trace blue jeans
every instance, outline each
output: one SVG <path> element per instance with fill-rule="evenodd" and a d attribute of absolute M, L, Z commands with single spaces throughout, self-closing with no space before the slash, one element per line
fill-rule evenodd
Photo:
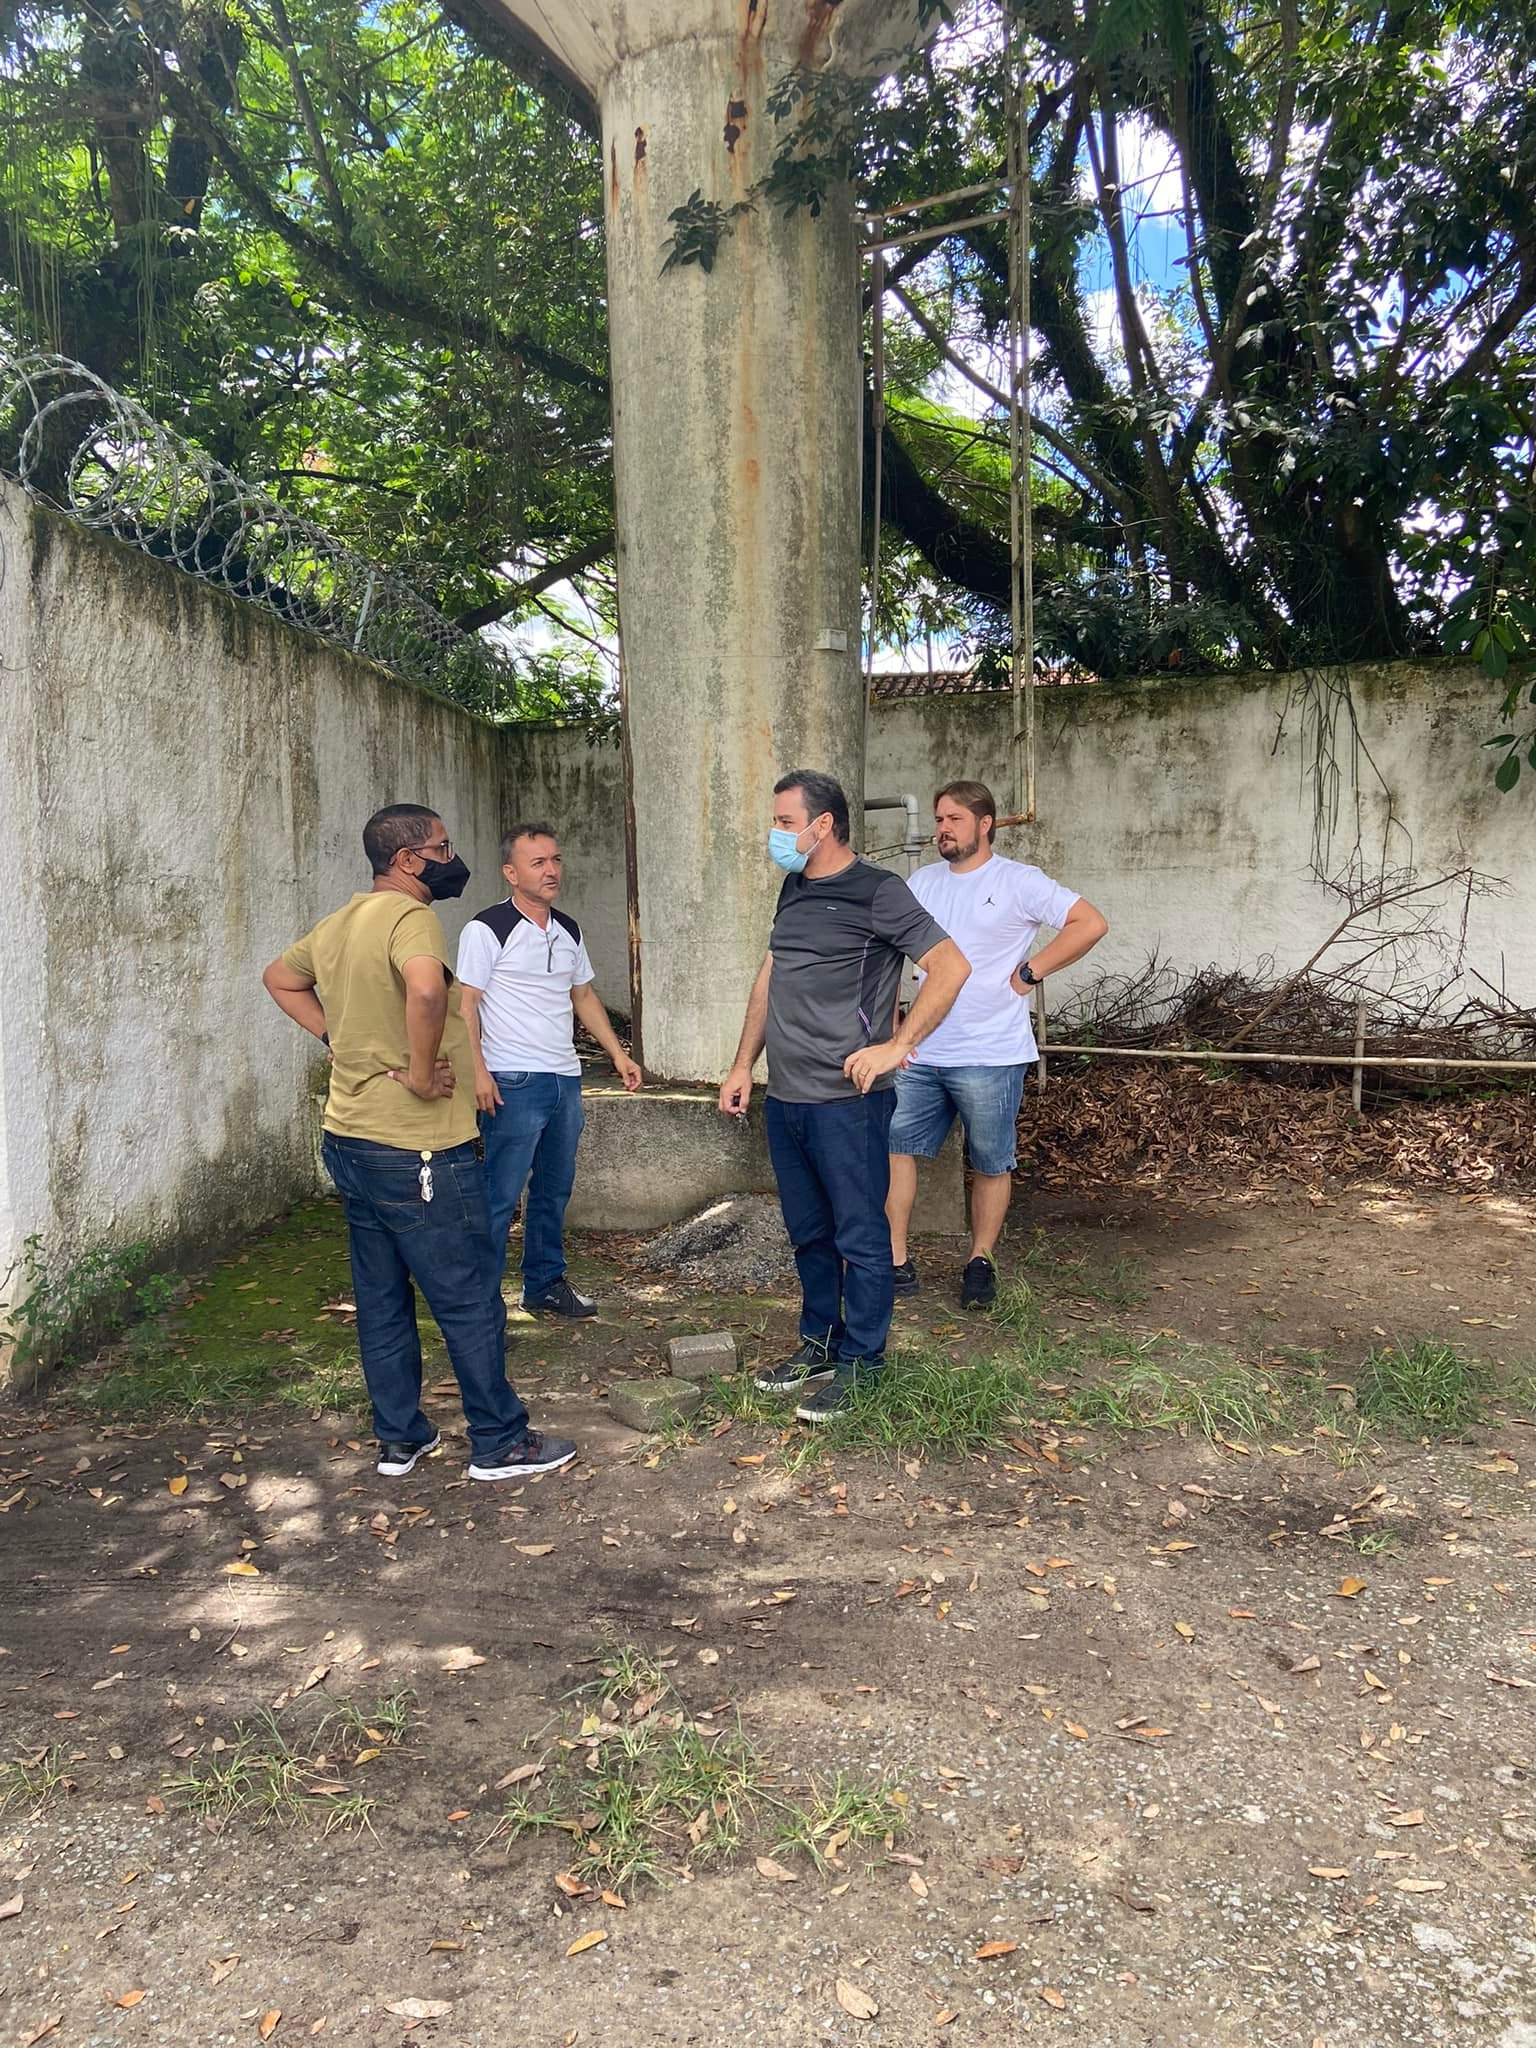
<path fill-rule="evenodd" d="M 490 1215 L 490 1230 L 498 1261 L 498 1277 L 504 1268 L 509 1227 L 525 1191 L 522 1273 L 524 1300 L 534 1301 L 554 1287 L 564 1275 L 563 1218 L 573 1187 L 577 1148 L 585 1122 L 580 1076 L 538 1072 L 500 1072 L 492 1075 L 503 1100 L 500 1110 L 480 1117 Z"/>
<path fill-rule="evenodd" d="M 802 1104 L 767 1098 L 766 1131 L 786 1228 L 794 1248 L 803 1297 L 800 1331 L 801 1340 L 824 1343 L 839 1364 L 877 1372 L 883 1363 L 894 1303 L 892 1248 L 885 1207 L 889 1186 L 888 1134 L 894 1105 L 894 1090 L 885 1089 L 833 1102 Z"/>
<path fill-rule="evenodd" d="M 493 1463 L 527 1435 L 528 1413 L 505 1377 L 506 1315 L 492 1249 L 483 1171 L 474 1143 L 464 1143 L 432 1155 L 434 1199 L 421 1199 L 419 1152 L 325 1133 L 321 1157 L 341 1196 L 347 1223 L 362 1365 L 373 1408 L 374 1432 L 381 1443 L 426 1444 L 435 1432 L 421 1409 L 422 1359 L 414 1293 L 419 1289 L 440 1328 L 460 1390 L 475 1461 Z"/>
<path fill-rule="evenodd" d="M 976 1173 L 988 1177 L 1012 1173 L 1017 1164 L 1017 1124 L 1025 1070 L 1023 1064 L 950 1066 L 914 1064 L 896 1074 L 897 1107 L 890 1134 L 892 1153 L 932 1159 L 941 1151 L 957 1113 L 963 1124 L 971 1166 Z"/>

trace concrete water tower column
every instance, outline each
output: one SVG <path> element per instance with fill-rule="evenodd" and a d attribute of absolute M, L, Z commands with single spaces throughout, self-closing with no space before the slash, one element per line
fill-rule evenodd
<path fill-rule="evenodd" d="M 672 1080 L 717 1080 L 729 1065 L 780 879 L 765 853 L 773 782 L 786 767 L 821 766 L 842 780 L 857 811 L 863 784 L 864 710 L 860 675 L 860 285 L 850 195 L 835 192 L 817 218 L 753 197 L 786 133 L 764 106 L 771 89 L 796 67 L 860 74 L 880 70 L 919 34 L 914 0 L 481 0 L 597 104 L 602 124 L 617 508 L 617 554 L 641 958 L 641 1020 L 646 1066 Z M 674 208 L 753 203 L 727 223 L 708 272 L 698 262 L 666 268 Z"/>

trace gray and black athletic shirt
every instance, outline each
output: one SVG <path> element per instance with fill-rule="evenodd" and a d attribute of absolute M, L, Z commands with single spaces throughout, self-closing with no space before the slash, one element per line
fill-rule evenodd
<path fill-rule="evenodd" d="M 769 1095 L 784 1101 L 806 1103 L 840 1100 L 859 1093 L 842 1069 L 848 1054 L 891 1037 L 903 956 L 915 962 L 948 936 L 899 877 L 859 858 L 834 875 L 814 880 L 801 873 L 785 877 L 769 941 L 772 958 L 766 1032 Z M 877 1089 L 894 1086 L 894 1074 L 876 1082 Z"/>

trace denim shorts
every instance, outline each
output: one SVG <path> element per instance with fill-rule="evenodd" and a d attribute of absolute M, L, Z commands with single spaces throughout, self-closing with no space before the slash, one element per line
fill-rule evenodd
<path fill-rule="evenodd" d="M 896 1073 L 896 1105 L 888 1144 L 892 1153 L 927 1158 L 937 1157 L 957 1115 L 961 1118 L 973 1171 L 986 1176 L 1013 1172 L 1016 1163 L 1017 1122 L 1026 1068 L 1022 1064 L 955 1066 L 912 1065 Z"/>

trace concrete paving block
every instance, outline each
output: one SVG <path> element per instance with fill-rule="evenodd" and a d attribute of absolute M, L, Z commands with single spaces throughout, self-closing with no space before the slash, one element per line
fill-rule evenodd
<path fill-rule="evenodd" d="M 703 1389 L 698 1385 L 671 1379 L 649 1379 L 614 1383 L 610 1389 L 608 1407 L 613 1418 L 641 1433 L 652 1432 L 675 1420 L 688 1420 L 703 1404 Z"/>
<path fill-rule="evenodd" d="M 715 1376 L 728 1377 L 734 1375 L 739 1364 L 735 1338 L 729 1331 L 681 1336 L 670 1340 L 668 1348 L 670 1371 L 675 1378 L 693 1381 L 707 1381 Z"/>

